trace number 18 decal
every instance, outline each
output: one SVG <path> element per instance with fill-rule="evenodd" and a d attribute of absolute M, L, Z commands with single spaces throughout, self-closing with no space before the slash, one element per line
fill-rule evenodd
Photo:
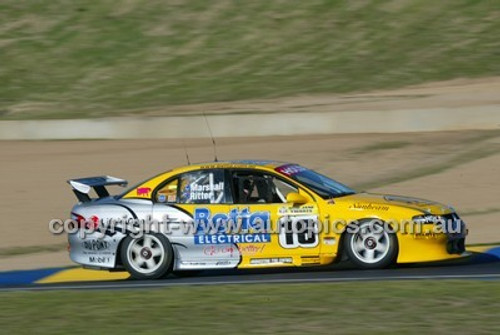
<path fill-rule="evenodd" d="M 279 232 L 279 243 L 284 248 L 297 248 L 301 247 L 306 248 L 312 248 L 317 246 L 319 241 L 318 239 L 317 224 L 317 217 L 313 216 L 303 216 L 301 217 L 283 217 L 279 223 L 280 227 Z"/>

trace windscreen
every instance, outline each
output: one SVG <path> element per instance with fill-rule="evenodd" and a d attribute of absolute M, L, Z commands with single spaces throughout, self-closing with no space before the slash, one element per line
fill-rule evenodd
<path fill-rule="evenodd" d="M 354 190 L 336 181 L 314 171 L 295 164 L 288 164 L 276 168 L 276 171 L 291 178 L 309 188 L 320 196 L 325 199 L 338 197 L 356 193 Z"/>

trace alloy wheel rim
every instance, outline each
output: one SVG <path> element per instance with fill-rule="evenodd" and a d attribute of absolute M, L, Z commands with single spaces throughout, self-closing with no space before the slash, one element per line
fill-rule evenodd
<path fill-rule="evenodd" d="M 352 235 L 350 244 L 352 252 L 356 258 L 364 263 L 371 264 L 378 263 L 386 257 L 390 249 L 390 240 L 389 235 L 385 230 L 383 226 L 377 223 L 368 222 L 361 225 L 356 233 Z"/>
<path fill-rule="evenodd" d="M 165 257 L 165 252 L 163 249 L 161 242 L 156 236 L 150 235 L 145 235 L 140 238 L 134 239 L 129 245 L 127 249 L 127 255 L 130 264 L 135 271 L 146 274 L 152 273 L 159 269 Z"/>

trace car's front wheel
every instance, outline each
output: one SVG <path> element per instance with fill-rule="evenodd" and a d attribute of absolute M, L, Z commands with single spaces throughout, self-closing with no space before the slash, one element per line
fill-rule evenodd
<path fill-rule="evenodd" d="M 392 232 L 388 231 L 380 221 L 374 220 L 369 220 L 363 222 L 356 226 L 349 227 L 344 240 L 345 251 L 351 263 L 360 268 L 371 269 L 388 267 L 396 261 L 398 250 L 397 236 Z"/>
<path fill-rule="evenodd" d="M 163 234 L 144 234 L 143 236 L 136 238 L 129 236 L 126 237 L 121 246 L 121 256 L 122 262 L 127 271 L 136 279 L 156 279 L 166 276 L 170 270 L 173 260 L 173 250 L 169 241 Z"/>

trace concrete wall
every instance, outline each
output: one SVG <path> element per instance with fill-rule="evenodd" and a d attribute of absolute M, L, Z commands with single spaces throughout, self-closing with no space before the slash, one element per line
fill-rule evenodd
<path fill-rule="evenodd" d="M 323 134 L 360 133 L 382 133 L 478 129 L 498 129 L 500 125 L 500 106 L 496 105 L 481 106 L 457 108 L 416 109 L 383 111 L 357 111 L 335 112 L 244 114 L 207 115 L 208 121 L 215 137 L 236 137 L 259 136 Z M 84 139 L 136 139 L 159 138 L 190 138 L 207 137 L 209 133 L 203 116 L 188 116 L 184 117 L 116 118 L 60 120 L 10 121 L 0 121 L 0 140 Z"/>

